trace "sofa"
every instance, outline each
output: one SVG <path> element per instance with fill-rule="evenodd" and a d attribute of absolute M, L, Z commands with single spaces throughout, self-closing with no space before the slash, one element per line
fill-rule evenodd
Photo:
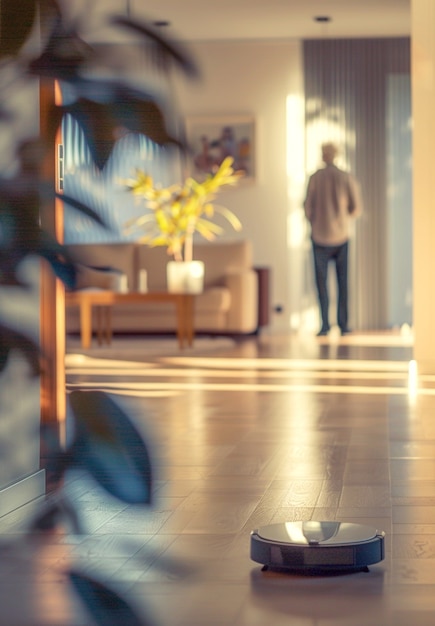
<path fill-rule="evenodd" d="M 259 276 L 253 265 L 252 242 L 245 240 L 232 240 L 209 243 L 194 243 L 194 258 L 205 262 L 204 291 L 195 297 L 195 333 L 236 335 L 257 333 L 259 322 Z M 146 270 L 148 291 L 166 291 L 166 265 L 169 259 L 165 248 L 149 246 L 135 242 L 72 244 L 65 246 L 75 260 L 78 268 L 76 289 L 97 288 L 101 289 L 118 290 L 121 276 L 129 291 L 138 291 L 140 270 Z M 150 302 L 142 304 L 130 304 L 114 305 L 112 312 L 112 329 L 114 333 L 173 333 L 176 327 L 175 310 L 171 303 Z M 76 307 L 67 307 L 66 312 L 66 333 L 75 333 L 80 331 L 79 313 Z"/>

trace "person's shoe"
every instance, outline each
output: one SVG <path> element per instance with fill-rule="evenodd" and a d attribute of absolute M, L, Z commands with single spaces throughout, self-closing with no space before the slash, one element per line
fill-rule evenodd
<path fill-rule="evenodd" d="M 329 332 L 329 329 L 322 328 L 317 334 L 316 336 L 319 337 L 323 336 L 327 336 Z"/>
<path fill-rule="evenodd" d="M 342 336 L 350 334 L 352 332 L 351 329 L 347 328 L 343 328 L 345 329 L 340 329 L 341 334 Z"/>

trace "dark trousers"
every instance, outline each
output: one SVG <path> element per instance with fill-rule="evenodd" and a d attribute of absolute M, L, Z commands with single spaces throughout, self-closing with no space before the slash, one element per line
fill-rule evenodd
<path fill-rule="evenodd" d="M 327 285 L 328 267 L 330 261 L 335 261 L 338 294 L 337 313 L 337 323 L 341 330 L 347 330 L 348 324 L 348 242 L 337 246 L 322 246 L 313 242 L 313 250 L 315 277 L 318 295 L 323 331 L 329 330 L 329 301 Z"/>

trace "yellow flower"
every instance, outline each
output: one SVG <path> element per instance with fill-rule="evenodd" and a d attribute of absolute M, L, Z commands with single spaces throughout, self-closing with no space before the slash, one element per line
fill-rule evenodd
<path fill-rule="evenodd" d="M 192 237 L 195 232 L 210 241 L 223 232 L 222 228 L 211 221 L 216 212 L 222 215 L 236 231 L 241 230 L 241 222 L 229 209 L 214 204 L 214 199 L 222 187 L 237 184 L 244 172 L 233 170 L 233 158 L 228 156 L 214 173 L 201 182 L 189 177 L 183 183 L 165 188 L 155 185 L 152 177 L 145 172 L 138 170 L 135 178 L 124 181 L 129 191 L 146 201 L 148 212 L 129 221 L 126 225 L 127 231 L 139 230 L 143 232 L 139 240 L 152 246 L 166 246 L 168 253 L 178 260 L 192 260 Z"/>

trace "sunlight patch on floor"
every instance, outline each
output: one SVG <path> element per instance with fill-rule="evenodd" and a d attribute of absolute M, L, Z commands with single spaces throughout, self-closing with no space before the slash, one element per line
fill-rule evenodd
<path fill-rule="evenodd" d="M 140 366 L 136 369 L 129 369 L 127 374 L 123 368 L 93 368 L 85 367 L 67 368 L 67 375 L 86 376 L 96 376 L 119 377 L 125 376 L 132 377 L 186 378 L 200 376 L 210 378 L 255 378 L 259 379 L 276 378 L 286 378 L 290 379 L 305 378 L 339 379 L 346 380 L 357 378 L 371 380 L 396 380 L 405 381 L 409 379 L 406 371 L 400 372 L 373 372 L 359 371 L 355 372 L 347 371 L 324 371 L 308 370 L 304 371 L 296 370 L 264 370 L 242 369 L 216 369 L 218 370 L 193 368 L 178 369 L 172 368 L 144 368 Z M 434 375 L 431 380 L 435 380 Z"/>
<path fill-rule="evenodd" d="M 128 369 L 133 368 L 137 369 L 139 366 L 142 368 L 152 367 L 153 365 L 145 362 L 131 361 L 119 359 L 105 358 L 97 358 L 82 354 L 73 353 L 65 355 L 65 368 L 79 368 L 85 366 L 93 369 L 97 367 L 103 368 L 105 370 L 112 368 L 117 368 Z"/>
<path fill-rule="evenodd" d="M 183 357 L 164 357 L 160 361 L 167 364 L 217 369 L 221 368 L 230 369 L 244 369 L 261 370 L 266 369 L 307 370 L 359 371 L 385 372 L 385 371 L 408 372 L 409 366 L 409 361 L 395 361 L 336 359 L 288 359 L 266 358 L 228 358 L 214 357 L 210 358 L 196 357 Z"/>
<path fill-rule="evenodd" d="M 415 361 L 403 360 L 390 360 L 321 358 L 274 358 L 250 356 L 223 357 L 213 351 L 210 355 L 177 350 L 175 354 L 162 352 L 151 356 L 146 349 L 147 339 L 129 343 L 131 351 L 113 350 L 113 359 L 103 350 L 99 356 L 99 349 L 93 351 L 93 355 L 75 353 L 67 354 L 65 362 L 68 379 L 67 389 L 100 389 L 114 394 L 141 397 L 165 397 L 194 391 L 283 393 L 290 392 L 332 394 L 397 395 L 408 395 L 411 401 L 418 396 L 435 396 L 435 376 L 418 376 Z M 350 341 L 356 345 L 375 345 L 393 345 L 404 346 L 410 338 L 399 334 L 355 335 L 337 338 L 332 334 L 326 341 Z M 264 336 L 256 340 L 275 343 L 279 337 Z M 127 345 L 122 339 L 119 347 Z M 81 382 L 81 378 L 87 378 L 89 382 Z M 317 338 L 310 337 L 311 342 L 316 342 Z M 168 343 L 163 339 L 163 347 Z M 302 342 L 308 339 L 298 338 Z"/>
<path fill-rule="evenodd" d="M 297 384 L 245 383 L 221 383 L 193 382 L 184 381 L 180 383 L 176 382 L 141 382 L 136 383 L 122 382 L 118 383 L 114 382 L 106 383 L 96 382 L 68 383 L 67 387 L 69 391 L 76 388 L 83 389 L 102 389 L 115 392 L 116 389 L 130 390 L 177 391 L 188 391 L 203 390 L 207 391 L 254 392 L 283 392 L 290 391 L 295 392 L 337 394 L 350 394 L 377 395 L 381 394 L 392 395 L 409 395 L 410 391 L 408 387 L 341 385 Z M 430 396 L 435 395 L 435 388 L 426 388 L 417 390 L 418 395 Z M 417 393 L 412 389 L 412 394 Z"/>

